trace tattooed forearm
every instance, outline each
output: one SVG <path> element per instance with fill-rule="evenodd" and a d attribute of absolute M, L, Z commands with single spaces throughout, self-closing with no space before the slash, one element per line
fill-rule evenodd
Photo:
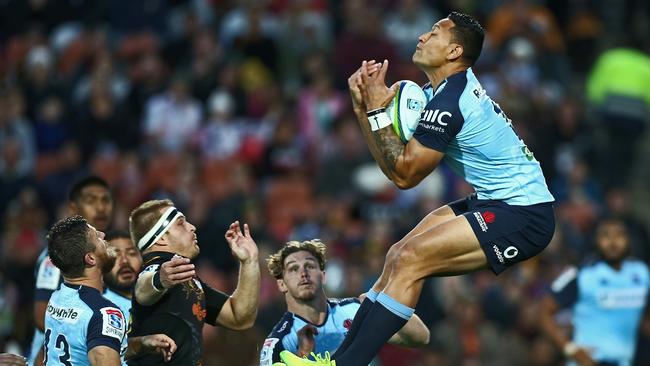
<path fill-rule="evenodd" d="M 396 164 L 398 157 L 404 152 L 404 145 L 402 142 L 390 128 L 382 128 L 382 129 L 372 132 L 373 137 L 381 153 L 380 156 L 384 163 L 391 173 L 390 178 L 395 171 Z"/>
<path fill-rule="evenodd" d="M 383 128 L 373 132 L 370 127 L 365 111 L 357 108 L 354 109 L 356 115 L 370 151 L 382 171 L 389 179 L 394 180 L 396 169 L 397 160 L 404 150 L 404 145 L 390 127 Z"/>

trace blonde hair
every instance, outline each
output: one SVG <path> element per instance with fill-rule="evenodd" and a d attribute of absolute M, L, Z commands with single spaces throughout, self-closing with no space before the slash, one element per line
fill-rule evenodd
<path fill-rule="evenodd" d="M 145 202 L 131 212 L 129 219 L 129 226 L 131 238 L 136 245 L 139 241 L 153 226 L 160 218 L 162 214 L 161 208 L 170 207 L 174 206 L 173 202 L 168 199 L 163 200 L 152 200 Z"/>
<path fill-rule="evenodd" d="M 298 241 L 289 241 L 277 252 L 269 256 L 267 260 L 267 268 L 272 276 L 277 279 L 282 279 L 284 270 L 284 260 L 291 254 L 300 251 L 307 251 L 313 255 L 318 261 L 320 269 L 324 271 L 326 260 L 326 246 L 318 239 L 314 239 L 300 242 Z"/>

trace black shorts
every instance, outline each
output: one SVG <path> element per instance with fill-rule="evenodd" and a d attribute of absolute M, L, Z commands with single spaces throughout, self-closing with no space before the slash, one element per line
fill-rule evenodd
<path fill-rule="evenodd" d="M 492 271 L 497 275 L 513 264 L 523 261 L 540 253 L 550 242 L 553 236 L 555 228 L 555 220 L 552 202 L 536 204 L 527 206 L 514 206 L 501 201 L 493 200 L 482 200 L 477 198 L 475 193 L 465 198 L 448 204 L 456 215 L 464 215 L 469 222 L 486 256 Z"/>

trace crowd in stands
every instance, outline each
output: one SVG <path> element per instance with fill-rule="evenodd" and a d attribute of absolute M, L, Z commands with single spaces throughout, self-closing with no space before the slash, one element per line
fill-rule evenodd
<path fill-rule="evenodd" d="M 650 198 L 645 181 L 650 165 L 644 155 L 650 112 L 650 6 L 646 1 L 561 0 L 142 0 L 12 0 L 0 1 L 0 351 L 25 353 L 31 341 L 34 265 L 45 244 L 45 232 L 56 219 L 66 215 L 66 192 L 73 180 L 90 173 L 109 181 L 115 205 L 113 229 L 127 229 L 129 212 L 148 198 L 171 198 L 196 226 L 201 252 L 198 262 L 201 279 L 228 293 L 236 283 L 237 269 L 222 233 L 236 219 L 249 223 L 263 259 L 287 241 L 320 238 L 328 245 L 328 296 L 355 296 L 367 290 L 380 273 L 386 250 L 435 207 L 470 194 L 470 187 L 443 166 L 415 188 L 401 192 L 385 179 L 370 154 L 350 107 L 346 79 L 365 59 L 390 60 L 389 82 L 407 78 L 424 85 L 425 77 L 410 61 L 419 36 L 454 9 L 477 17 L 487 30 L 486 46 L 474 71 L 486 90 L 502 107 L 541 165 L 556 201 L 557 231 L 551 245 L 539 256 L 496 277 L 490 272 L 427 281 L 417 312 L 433 332 L 430 346 L 414 350 L 385 346 L 377 362 L 383 365 L 559 365 L 562 353 L 540 334 L 537 324 L 538 303 L 552 279 L 570 264 L 578 264 L 593 254 L 593 227 L 601 216 L 623 216 L 631 233 L 633 255 L 650 260 Z M 252 330 L 236 333 L 218 328 L 205 329 L 205 364 L 255 365 L 262 342 L 285 308 L 273 278 L 264 272 L 258 321 Z M 650 363 L 650 323 L 641 327 L 638 365 Z"/>

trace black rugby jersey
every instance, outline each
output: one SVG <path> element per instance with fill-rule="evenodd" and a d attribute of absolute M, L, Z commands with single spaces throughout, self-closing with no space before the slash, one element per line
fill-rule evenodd
<path fill-rule="evenodd" d="M 127 361 L 128 365 L 133 366 L 163 365 L 194 366 L 201 365 L 202 355 L 202 330 L 204 322 L 215 326 L 218 315 L 229 296 L 208 286 L 197 277 L 191 280 L 187 281 L 168 290 L 164 296 L 156 303 L 150 306 L 145 306 L 138 303 L 133 294 L 132 299 L 131 324 L 128 336 L 133 337 L 159 333 L 166 334 L 176 342 L 177 348 L 170 362 L 164 362 L 162 355 L 158 353 L 139 355 Z M 172 259 L 175 254 L 166 252 L 151 252 L 143 256 L 143 269 L 140 274 L 157 271 L 163 263 Z"/>

